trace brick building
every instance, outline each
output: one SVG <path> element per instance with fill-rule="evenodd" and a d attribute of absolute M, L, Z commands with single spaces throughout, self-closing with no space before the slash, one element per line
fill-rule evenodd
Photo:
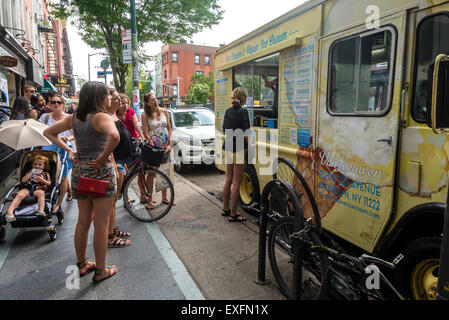
<path fill-rule="evenodd" d="M 214 57 L 217 47 L 204 46 L 184 43 L 178 44 L 167 44 L 162 47 L 161 54 L 161 63 L 162 65 L 159 77 L 163 83 L 156 83 L 156 93 L 162 86 L 160 99 L 162 104 L 176 104 L 179 89 L 179 96 L 181 101 L 185 103 L 185 98 L 188 93 L 188 88 L 191 83 L 189 78 L 194 74 L 199 73 L 203 74 L 207 77 L 209 73 L 214 71 L 213 67 L 214 63 Z"/>

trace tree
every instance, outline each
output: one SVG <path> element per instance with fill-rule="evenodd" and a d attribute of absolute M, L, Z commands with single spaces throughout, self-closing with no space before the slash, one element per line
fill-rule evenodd
<path fill-rule="evenodd" d="M 207 77 L 202 74 L 193 74 L 190 79 L 191 83 L 189 86 L 189 93 L 187 96 L 187 100 L 192 103 L 208 103 L 214 95 L 214 76 L 213 72 L 209 72 L 209 76 Z M 194 88 L 194 91 L 190 96 L 193 100 L 198 100 L 197 95 L 204 96 L 203 90 L 203 86 L 199 87 L 197 85 L 199 84 L 208 86 L 208 94 L 205 100 L 200 98 L 200 100 L 205 102 L 193 102 L 189 99 L 189 95 Z"/>
<path fill-rule="evenodd" d="M 208 102 L 210 93 L 210 89 L 208 85 L 205 83 L 194 83 L 189 86 L 189 92 L 186 98 L 190 103 L 195 104 L 203 104 Z"/>
<path fill-rule="evenodd" d="M 140 97 L 139 97 L 141 102 L 143 102 L 143 98 L 145 94 L 153 91 L 152 84 L 152 75 L 148 76 L 148 73 L 141 69 L 139 69 L 139 80 L 145 80 L 143 81 L 139 81 L 141 85 L 141 89 L 139 91 Z M 124 91 L 127 96 L 132 100 L 132 93 L 133 87 L 131 70 L 128 74 L 126 81 L 125 91 Z"/>
<path fill-rule="evenodd" d="M 105 49 L 109 55 L 113 73 L 114 85 L 121 93 L 125 91 L 126 78 L 130 71 L 127 64 L 123 64 L 122 54 L 121 30 L 130 28 L 130 20 L 129 16 L 130 6 L 129 0 L 59 0 L 59 2 L 51 5 L 54 16 L 62 18 L 73 18 L 72 22 L 76 26 L 83 41 L 93 48 L 98 49 Z M 142 45 L 147 42 L 158 41 L 169 43 L 174 43 L 186 37 L 190 37 L 194 34 L 219 22 L 222 18 L 223 12 L 218 5 L 216 0 L 136 0 L 136 17 L 138 37 L 140 48 L 139 55 L 140 59 L 149 59 L 142 50 Z"/>

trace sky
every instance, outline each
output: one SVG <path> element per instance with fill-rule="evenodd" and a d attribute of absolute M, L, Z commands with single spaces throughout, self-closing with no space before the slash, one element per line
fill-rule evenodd
<path fill-rule="evenodd" d="M 306 0 L 234 0 L 219 0 L 218 3 L 225 12 L 221 21 L 210 29 L 205 29 L 201 32 L 196 34 L 190 38 L 186 38 L 187 42 L 193 41 L 194 44 L 218 47 L 221 44 L 228 44 L 278 17 L 304 3 Z M 82 77 L 88 80 L 88 55 L 103 51 L 91 48 L 82 41 L 75 28 L 69 23 L 67 27 L 73 65 L 73 73 Z M 90 68 L 91 80 L 105 81 L 96 77 L 97 71 L 100 71 L 99 66 L 102 59 L 101 55 L 90 56 Z M 162 42 L 151 42 L 144 45 L 146 53 L 150 55 L 155 55 L 161 51 Z M 154 66 L 150 62 L 145 69 L 154 70 Z M 112 79 L 112 75 L 108 76 Z"/>

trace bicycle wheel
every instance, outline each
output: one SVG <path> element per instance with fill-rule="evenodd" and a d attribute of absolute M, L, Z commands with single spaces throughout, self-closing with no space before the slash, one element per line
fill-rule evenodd
<path fill-rule="evenodd" d="M 273 178 L 276 179 L 283 180 L 290 184 L 295 190 L 299 197 L 301 198 L 304 212 L 305 218 L 313 217 L 314 224 L 317 226 L 317 231 L 319 235 L 321 232 L 321 220 L 316 202 L 312 192 L 308 184 L 303 176 L 295 166 L 292 162 L 282 157 L 278 157 L 273 165 Z M 305 193 L 307 196 L 307 200 L 301 196 Z"/>
<path fill-rule="evenodd" d="M 292 240 L 290 236 L 294 231 L 295 217 L 290 216 L 282 218 L 273 224 L 269 235 L 268 246 L 268 252 L 269 260 L 274 277 L 279 286 L 282 293 L 290 300 L 293 296 L 293 261 Z M 327 296 L 328 286 L 328 271 L 329 265 L 326 253 L 322 248 L 321 240 L 313 229 L 304 234 L 303 254 L 303 259 L 302 264 L 303 268 L 302 279 L 301 299 L 306 300 L 312 300 L 323 299 Z"/>
<path fill-rule="evenodd" d="M 125 181 L 123 188 L 123 196 L 124 206 L 133 217 L 140 221 L 146 222 L 150 222 L 158 220 L 165 216 L 171 209 L 174 199 L 174 190 L 172 182 L 170 180 L 165 174 L 158 170 L 154 169 L 145 169 L 143 176 L 141 171 L 135 171 Z M 146 196 L 152 200 L 147 203 L 140 203 L 140 197 L 141 191 L 146 194 Z M 153 206 L 153 209 L 148 209 L 147 206 Z"/>

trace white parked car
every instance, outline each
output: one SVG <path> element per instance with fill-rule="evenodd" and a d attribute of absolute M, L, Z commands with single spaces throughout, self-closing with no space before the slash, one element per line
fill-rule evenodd
<path fill-rule="evenodd" d="M 213 164 L 215 160 L 215 116 L 213 112 L 206 108 L 184 108 L 181 107 L 169 110 L 173 132 L 172 135 L 175 165 L 175 169 L 178 173 L 187 165 Z"/>

